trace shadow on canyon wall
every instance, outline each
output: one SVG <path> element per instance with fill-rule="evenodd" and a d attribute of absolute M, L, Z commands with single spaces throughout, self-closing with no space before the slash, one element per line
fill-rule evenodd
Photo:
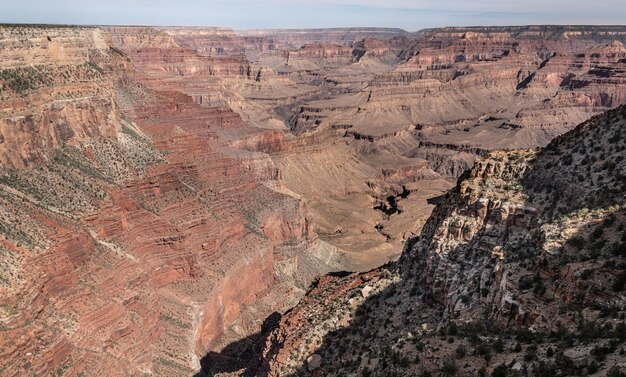
<path fill-rule="evenodd" d="M 575 251 L 573 255 L 557 255 L 549 257 L 540 253 L 545 237 L 538 224 L 539 219 L 553 221 L 572 215 L 584 208 L 589 210 L 605 208 L 625 203 L 626 177 L 610 162 L 620 158 L 615 154 L 599 159 L 606 149 L 597 147 L 597 139 L 601 133 L 612 131 L 602 126 L 597 126 L 590 129 L 580 127 L 556 139 L 539 153 L 529 164 L 519 182 L 526 200 L 521 206 L 535 209 L 532 220 L 525 231 L 532 240 L 512 255 L 507 255 L 502 263 L 516 263 L 515 268 L 536 276 L 533 291 L 537 299 L 542 300 L 546 289 L 556 290 L 564 288 L 558 274 L 564 265 L 581 260 L 617 258 L 625 266 L 624 241 L 619 249 L 604 243 L 601 235 L 608 227 L 617 226 L 602 218 L 570 235 L 566 242 Z M 389 358 L 384 363 L 386 376 L 404 376 L 402 365 L 407 361 L 387 344 L 380 341 L 379 329 L 398 334 L 406 332 L 407 328 L 417 328 L 423 323 L 438 323 L 454 316 L 452 304 L 447 302 L 450 285 L 439 285 L 431 280 L 437 264 L 455 265 L 461 274 L 479 265 L 492 271 L 488 296 L 481 292 L 479 285 L 467 304 L 485 306 L 484 318 L 477 318 L 482 331 L 489 334 L 497 334 L 510 328 L 530 325 L 533 319 L 525 315 L 520 317 L 517 307 L 502 308 L 492 304 L 493 296 L 499 293 L 495 283 L 497 259 L 478 248 L 487 231 L 487 219 L 471 239 L 450 251 L 446 257 L 430 253 L 427 245 L 422 245 L 410 252 L 419 237 L 409 241 L 399 262 L 392 266 L 400 272 L 401 280 L 388 286 L 381 292 L 370 296 L 358 307 L 348 326 L 329 332 L 314 353 L 321 355 L 323 364 L 313 375 L 321 375 L 340 367 L 348 367 L 355 361 L 344 357 L 346 352 L 362 355 L 372 351 L 372 346 L 378 343 L 381 353 Z M 264 337 L 280 322 L 281 314 L 275 313 L 266 320 L 260 333 L 230 344 L 221 352 L 208 354 L 202 360 L 202 371 L 194 377 L 211 376 L 220 372 L 243 371 L 243 376 L 261 376 L 268 375 L 261 359 Z M 458 210 L 455 204 L 463 203 L 458 185 L 444 196 L 436 198 L 438 203 L 422 232 L 422 239 L 429 240 L 444 220 Z M 611 122 L 616 114 L 626 115 L 625 106 L 589 121 Z M 582 295 L 579 301 L 562 303 L 576 310 L 595 304 Z M 602 170 L 593 177 L 589 175 L 592 185 L 581 185 L 579 175 L 589 171 L 591 164 L 591 169 Z M 311 374 L 305 364 L 289 376 L 297 377 Z M 409 302 L 399 302 L 397 295 L 399 291 L 410 292 Z M 506 245 L 508 233 L 502 232 L 498 241 L 500 245 Z M 359 275 L 338 275 L 340 284 L 343 278 L 354 279 Z M 573 150 L 585 158 L 572 161 Z M 404 326 L 400 331 L 394 318 L 400 319 Z M 469 177 L 469 171 L 459 178 L 459 182 Z M 623 208 L 617 214 L 620 219 L 625 216 Z M 581 144 L 588 146 L 585 152 L 580 152 Z M 472 276 L 461 276 L 468 284 Z M 462 209 L 472 214 L 472 207 Z M 624 137 L 616 141 L 623 146 Z M 355 372 L 359 364 L 352 364 Z"/>
<path fill-rule="evenodd" d="M 194 375 L 194 377 L 210 377 L 222 373 L 231 373 L 236 372 L 243 373 L 243 376 L 253 376 L 252 371 L 258 369 L 259 354 L 263 345 L 261 342 L 261 335 L 270 331 L 277 326 L 281 318 L 281 314 L 274 312 L 263 321 L 261 331 L 229 344 L 219 352 L 208 352 L 200 361 L 201 370 Z"/>

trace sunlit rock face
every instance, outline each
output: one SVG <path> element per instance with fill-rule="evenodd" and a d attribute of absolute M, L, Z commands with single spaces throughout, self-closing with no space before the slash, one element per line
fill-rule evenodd
<path fill-rule="evenodd" d="M 477 160 L 494 148 L 539 147 L 593 115 L 624 103 L 624 29 L 613 27 L 444 28 L 412 34 L 396 29 L 273 30 L 238 32 L 223 28 L 77 27 L 4 27 L 0 27 L 0 162 L 0 369 L 3 375 L 191 375 L 213 362 L 204 357 L 254 343 L 260 331 L 270 327 L 273 312 L 284 312 L 299 302 L 316 276 L 339 270 L 366 271 L 400 257 L 423 253 L 429 261 L 423 269 L 430 302 L 441 306 L 442 318 L 473 316 L 479 310 L 467 303 L 469 280 L 493 269 L 492 258 L 508 254 L 497 246 L 534 228 L 543 215 L 526 202 L 484 197 L 479 179 L 517 180 L 528 173 L 523 162 L 533 158 L 535 152 L 493 154 L 474 168 L 476 182 L 464 185 L 458 204 L 442 197 Z M 345 293 L 357 288 L 359 297 L 345 297 L 349 309 L 400 278 L 375 271 L 364 277 L 325 277 L 312 294 L 326 302 L 332 314 Z M 508 270 L 498 268 L 494 276 L 480 276 L 481 290 L 491 278 L 501 287 L 485 296 L 502 303 L 493 318 L 497 323 L 539 321 L 534 302 L 510 295 Z M 484 263 L 467 270 L 448 258 L 452 246 L 469 244 L 486 227 L 491 231 L 478 249 Z M 573 266 L 567 272 L 550 270 L 550 276 L 563 276 L 568 283 L 553 292 L 567 302 L 578 302 L 581 286 Z M 327 355 L 313 356 L 313 342 L 296 352 L 320 371 L 329 371 Z M 434 205 L 457 206 L 462 200 L 469 209 L 455 216 L 438 211 L 428 220 Z M 432 241 L 426 249 L 415 249 L 414 240 L 422 231 Z M 262 364 L 266 370 L 282 371 L 283 366 Z M 236 366 L 228 353 L 219 359 Z M 286 369 L 299 367 L 295 357 Z M 332 322 L 345 325 L 350 316 Z M 548 250 L 561 241 L 550 239 Z"/>
<path fill-rule="evenodd" d="M 259 331 L 262 319 L 274 311 L 284 311 L 294 304 L 315 276 L 338 267 L 334 249 L 316 237 L 305 203 L 265 187 L 252 169 L 240 159 L 221 152 L 219 130 L 243 128 L 241 117 L 226 107 L 202 106 L 181 92 L 157 92 L 142 84 L 131 57 L 112 45 L 112 35 L 96 28 L 2 28 L 1 64 L 2 138 L 1 260 L 0 311 L 3 375 L 41 374 L 158 375 L 191 375 L 200 368 L 199 357 L 223 344 Z M 180 57 L 148 51 L 149 61 L 154 56 L 174 65 Z M 150 42 L 167 46 L 166 38 Z"/>
<path fill-rule="evenodd" d="M 626 32 L 623 27 L 544 27 L 442 28 L 411 34 L 384 29 L 356 30 L 235 32 L 227 29 L 197 28 L 161 28 L 154 32 L 176 44 L 175 51 L 183 46 L 201 59 L 210 59 L 215 68 L 174 75 L 167 59 L 135 63 L 147 85 L 157 89 L 183 92 L 201 106 L 227 106 L 239 114 L 246 125 L 245 132 L 232 131 L 222 135 L 222 141 L 233 149 L 230 153 L 245 157 L 246 163 L 268 187 L 306 201 L 313 225 L 321 239 L 338 248 L 348 269 L 366 270 L 398 256 L 406 239 L 418 234 L 433 206 L 429 199 L 442 195 L 480 154 L 495 148 L 526 148 L 545 145 L 552 139 L 595 114 L 624 103 L 622 78 L 625 64 L 619 49 Z M 146 42 L 132 42 L 137 28 L 112 30 L 119 48 L 135 54 Z M 219 69 L 218 65 L 229 67 L 233 59 L 240 59 L 242 69 Z"/>

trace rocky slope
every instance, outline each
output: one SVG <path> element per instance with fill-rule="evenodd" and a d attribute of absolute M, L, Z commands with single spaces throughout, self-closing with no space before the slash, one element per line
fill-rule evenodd
<path fill-rule="evenodd" d="M 201 106 L 180 92 L 154 91 L 136 80 L 131 58 L 113 46 L 110 35 L 97 28 L 55 28 L 18 26 L 1 28 L 0 120 L 2 173 L 0 180 L 0 372 L 1 376 L 43 375 L 160 375 L 192 375 L 199 367 L 199 358 L 207 352 L 259 330 L 263 317 L 294 304 L 314 277 L 337 266 L 332 247 L 319 240 L 311 225 L 305 203 L 265 187 L 245 163 L 221 153 L 218 131 L 242 126 L 239 115 L 224 107 Z M 175 64 L 180 57 L 166 56 L 165 62 Z M 197 65 L 213 64 L 200 59 Z M 157 42 L 166 46 L 166 37 Z"/>
<path fill-rule="evenodd" d="M 190 375 L 199 370 L 233 370 L 255 350 L 241 353 L 273 324 L 272 311 L 283 312 L 297 303 L 315 276 L 342 269 L 366 271 L 398 258 L 426 222 L 432 208 L 476 158 L 497 147 L 537 146 L 597 113 L 624 103 L 623 27 L 456 28 L 425 31 L 416 35 L 388 29 L 350 29 L 235 32 L 218 28 L 83 27 L 0 26 L 0 258 L 0 375 Z M 457 314 L 471 317 L 477 309 L 465 309 L 462 280 L 448 283 L 445 264 L 420 266 L 433 280 L 433 292 L 419 294 L 445 314 L 432 310 L 432 325 Z M 305 302 L 331 294 L 339 298 L 362 281 L 361 275 L 325 277 Z M 459 217 L 446 226 L 457 243 L 494 218 L 468 219 Z M 363 275 L 378 289 L 405 280 L 400 269 Z M 310 343 L 286 370 L 298 371 L 300 357 L 311 353 Z M 258 370 L 281 369 L 266 360 Z M 438 226 L 430 220 L 423 233 L 435 232 Z"/>
<path fill-rule="evenodd" d="M 115 52 L 109 49 L 104 33 L 97 29 L 67 29 L 59 28 L 40 31 L 39 38 L 35 38 L 27 28 L 11 28 L 1 27 L 0 32 L 0 43 L 2 47 L 2 58 L 0 62 L 0 99 L 2 114 L 0 125 L 0 162 L 3 170 L 28 166 L 33 163 L 51 160 L 53 149 L 60 147 L 68 141 L 78 142 L 92 136 L 112 136 L 120 118 L 111 94 L 112 82 L 105 77 L 103 69 L 113 70 L 124 66 L 125 62 L 120 59 L 109 62 L 109 66 L 101 68 L 97 64 Z M 41 124 L 46 124 L 47 131 L 41 134 L 33 131 Z"/>
<path fill-rule="evenodd" d="M 239 374 L 262 375 L 366 376 L 443 375 L 541 376 L 554 375 L 623 375 L 626 371 L 625 341 L 626 279 L 626 214 L 625 147 L 626 106 L 595 117 L 556 139 L 543 149 L 495 151 L 477 161 L 435 209 L 418 237 L 409 242 L 400 261 L 366 273 L 331 275 L 319 279 L 301 303 L 268 328 L 257 347 L 257 354 Z"/>

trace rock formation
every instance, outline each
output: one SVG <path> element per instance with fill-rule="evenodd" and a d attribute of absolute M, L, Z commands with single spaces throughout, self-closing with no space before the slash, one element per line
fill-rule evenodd
<path fill-rule="evenodd" d="M 407 239 L 419 233 L 432 207 L 428 199 L 442 195 L 473 162 L 476 156 L 495 148 L 525 148 L 545 145 L 553 138 L 592 116 L 624 103 L 623 73 L 626 66 L 620 48 L 626 35 L 623 27 L 548 27 L 446 28 L 425 31 L 413 36 L 401 35 L 385 39 L 376 34 L 359 42 L 341 43 L 340 39 L 305 41 L 302 46 L 284 49 L 246 51 L 253 75 L 212 77 L 223 86 L 219 93 L 177 78 L 177 87 L 202 102 L 227 104 L 253 126 L 245 137 L 230 137 L 251 159 L 262 158 L 262 162 L 253 162 L 271 186 L 306 201 L 319 236 L 339 248 L 346 257 L 346 269 L 367 270 L 397 256 Z M 387 213 L 384 208 L 391 196 L 399 210 Z M 186 37 L 179 30 L 175 38 L 182 44 Z"/>
<path fill-rule="evenodd" d="M 44 28 L 20 26 L 2 28 L 2 112 L 0 127 L 2 134 L 1 220 L 2 242 L 0 286 L 0 369 L 3 375 L 137 375 L 148 372 L 157 375 L 192 375 L 199 367 L 198 355 L 259 330 L 262 319 L 275 310 L 285 310 L 296 302 L 315 275 L 338 267 L 333 248 L 320 241 L 312 228 L 305 203 L 264 187 L 247 165 L 220 152 L 218 130 L 241 126 L 241 117 L 226 108 L 201 106 L 179 93 L 153 91 L 135 80 L 129 57 L 113 46 L 110 37 L 98 28 Z"/>
<path fill-rule="evenodd" d="M 418 237 L 411 241 L 398 262 L 361 274 L 336 274 L 320 278 L 300 303 L 266 331 L 246 372 L 251 375 L 335 376 L 340 375 L 395 376 L 437 374 L 448 375 L 577 375 L 582 373 L 608 375 L 624 374 L 626 329 L 624 318 L 626 307 L 625 163 L 624 159 L 626 107 L 595 117 L 556 139 L 543 149 L 495 151 L 477 161 L 435 209 Z"/>
<path fill-rule="evenodd" d="M 431 336 L 430 329 L 476 317 L 485 308 L 493 308 L 490 319 L 504 328 L 533 324 L 540 331 L 551 331 L 559 302 L 607 312 L 607 301 L 623 306 L 623 295 L 606 293 L 604 285 L 619 284 L 621 264 L 600 266 L 621 222 L 621 202 L 595 203 L 596 197 L 612 198 L 624 190 L 606 179 L 622 180 L 621 134 L 612 129 L 571 159 L 558 160 L 563 176 L 556 181 L 547 165 L 557 164 L 555 150 L 490 153 L 490 149 L 545 146 L 554 137 L 597 114 L 626 103 L 624 27 L 549 27 L 443 28 L 411 34 L 401 30 L 373 28 L 239 32 L 221 28 L 157 27 L 65 27 L 36 26 L 0 26 L 0 359 L 1 376 L 38 375 L 143 375 L 176 376 L 210 372 L 325 373 L 353 368 L 328 361 L 341 326 L 375 326 L 359 314 L 386 289 L 405 293 L 388 295 L 398 308 L 373 344 L 371 370 L 384 361 L 377 347 L 406 329 L 397 324 L 420 316 L 418 329 L 411 329 L 412 339 Z M 606 233 L 562 246 L 572 229 L 611 215 L 616 219 L 608 226 L 606 244 L 597 247 Z M 277 315 L 296 305 L 316 276 L 338 270 L 367 271 L 401 257 L 400 263 L 360 275 L 346 274 L 325 275 L 274 332 Z M 506 260 L 516 246 L 525 254 L 532 245 L 544 248 L 540 265 Z M 556 249 L 574 253 L 573 244 L 596 255 L 585 261 L 562 260 L 567 269 L 557 268 Z M 589 212 L 554 205 L 562 184 L 570 203 L 585 199 Z M 477 158 L 486 155 L 460 187 L 443 197 Z M 531 294 L 511 295 L 508 282 L 533 288 Z M 424 306 L 412 314 L 400 298 L 410 296 Z M 435 370 L 441 358 L 435 353 L 430 363 L 409 370 Z M 331 321 L 313 331 L 300 319 Z M 576 360 L 586 348 L 560 347 Z M 585 126 L 569 135 L 588 139 Z M 550 144 L 564 150 L 569 136 Z M 558 210 L 569 216 L 560 226 Z M 598 367 L 606 371 L 612 354 Z M 433 206 L 443 201 L 427 223 Z M 556 287 L 553 275 L 566 282 Z M 579 171 L 583 159 L 590 170 Z M 618 143 L 604 148 L 605 139 Z M 568 327 L 577 317 L 562 321 Z M 319 343 L 323 336 L 333 347 Z"/>

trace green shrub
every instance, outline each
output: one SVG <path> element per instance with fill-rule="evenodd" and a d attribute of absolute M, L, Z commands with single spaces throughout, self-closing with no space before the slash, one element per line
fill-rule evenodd
<path fill-rule="evenodd" d="M 614 291 L 619 292 L 623 290 L 626 285 L 626 270 L 624 270 L 619 274 L 614 282 L 612 287 Z"/>
<path fill-rule="evenodd" d="M 607 373 L 607 377 L 626 377 L 626 373 L 622 372 L 620 368 L 616 365 L 612 366 Z"/>
<path fill-rule="evenodd" d="M 493 347 L 494 351 L 498 353 L 502 353 L 504 350 L 504 343 L 502 339 L 500 338 L 498 338 L 495 342 Z"/>
<path fill-rule="evenodd" d="M 445 360 L 442 367 L 442 373 L 446 376 L 452 376 L 456 375 L 458 369 L 456 364 L 454 360 Z"/>
<path fill-rule="evenodd" d="M 466 356 L 467 352 L 467 350 L 465 346 L 463 345 L 459 345 L 456 349 L 455 353 L 456 353 L 457 358 L 461 359 Z"/>
<path fill-rule="evenodd" d="M 590 239 L 592 240 L 596 240 L 603 236 L 603 231 L 604 231 L 602 227 L 598 227 L 594 229 L 590 235 Z"/>
<path fill-rule="evenodd" d="M 584 246 L 585 242 L 584 238 L 583 238 L 579 236 L 575 236 L 567 240 L 567 244 L 577 248 L 578 249 L 582 248 Z"/>
<path fill-rule="evenodd" d="M 52 77 L 45 72 L 45 67 L 37 67 L 28 66 L 24 67 L 20 67 L 0 70 L 0 80 L 3 81 L 4 85 L 13 91 L 19 94 L 25 93 L 27 91 L 36 89 L 42 86 L 51 86 L 53 83 Z"/>
<path fill-rule="evenodd" d="M 492 377 L 506 377 L 508 373 L 508 369 L 506 365 L 502 364 L 499 364 L 501 365 L 496 366 L 492 372 Z"/>

